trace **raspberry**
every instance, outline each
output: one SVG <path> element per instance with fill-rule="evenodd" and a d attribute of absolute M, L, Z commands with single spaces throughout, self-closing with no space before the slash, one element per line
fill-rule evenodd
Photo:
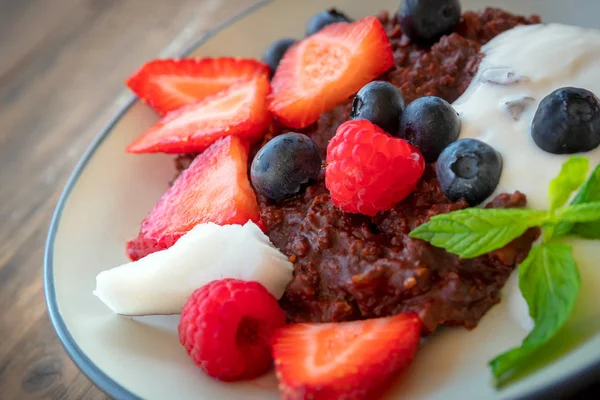
<path fill-rule="evenodd" d="M 198 289 L 192 294 L 183 308 L 178 328 L 180 342 L 186 349 L 192 360 L 210 376 L 225 381 L 233 381 L 255 378 L 268 371 L 272 365 L 271 340 L 275 330 L 285 324 L 285 316 L 276 299 L 259 282 L 248 282 L 235 279 L 224 279 L 218 281 L 214 281 Z"/>
<path fill-rule="evenodd" d="M 325 178 L 326 186 L 330 190 L 332 202 L 346 212 L 353 213 L 362 213 L 373 217 L 379 212 L 390 208 L 405 198 L 414 190 L 424 171 L 425 165 L 424 159 L 418 149 L 404 140 L 390 136 L 377 126 L 366 120 L 355 120 L 342 123 L 327 147 L 327 165 Z"/>

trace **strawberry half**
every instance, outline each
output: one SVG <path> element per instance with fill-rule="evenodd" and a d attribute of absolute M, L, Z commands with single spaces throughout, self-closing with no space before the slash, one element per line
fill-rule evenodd
<path fill-rule="evenodd" d="M 272 112 L 285 125 L 292 128 L 301 129 L 317 121 L 320 115 L 354 94 L 363 86 L 392 67 L 394 63 L 393 52 L 387 35 L 380 21 L 375 17 L 367 17 L 355 22 L 349 23 L 342 22 L 329 25 L 290 48 L 285 54 L 280 63 L 271 82 L 273 91 L 269 99 L 269 107 Z"/>
<path fill-rule="evenodd" d="M 132 91 L 153 108 L 161 115 L 195 102 L 220 91 L 238 82 L 251 80 L 261 76 L 269 76 L 269 66 L 257 60 L 226 57 L 219 58 L 181 59 L 162 59 L 150 61 L 144 65 L 127 79 L 126 83 Z"/>
<path fill-rule="evenodd" d="M 279 328 L 273 339 L 273 357 L 283 399 L 290 400 L 310 399 L 317 400 L 345 399 L 345 400 L 373 398 L 374 394 L 380 394 L 393 376 L 411 362 L 418 348 L 420 337 L 420 320 L 415 313 L 382 318 L 340 323 L 304 323 L 288 325 Z"/>
<path fill-rule="evenodd" d="M 169 113 L 127 147 L 126 151 L 132 153 L 151 153 L 155 152 L 172 153 L 200 153 L 221 137 L 233 135 L 241 138 L 249 142 L 253 142 L 262 138 L 271 122 L 271 115 L 266 106 L 266 97 L 271 89 L 267 78 L 263 76 L 252 80 L 235 84 L 224 90 L 208 97 L 198 102 Z"/>
<path fill-rule="evenodd" d="M 183 235 L 198 224 L 212 222 L 220 225 L 235 224 L 243 224 L 250 220 L 259 221 L 259 209 L 255 195 L 251 188 L 247 174 L 248 146 L 237 137 L 229 136 L 216 142 L 194 160 L 188 169 L 184 170 L 143 221 L 137 238 L 127 243 L 127 251 L 130 258 L 136 260 L 150 253 L 170 247 Z"/>

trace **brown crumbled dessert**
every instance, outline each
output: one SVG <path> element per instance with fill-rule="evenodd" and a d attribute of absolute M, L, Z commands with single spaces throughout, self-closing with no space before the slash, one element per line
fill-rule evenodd
<path fill-rule="evenodd" d="M 372 217 L 344 213 L 332 204 L 322 177 L 298 196 L 274 204 L 258 194 L 261 215 L 271 241 L 294 262 L 294 276 L 280 302 L 291 322 L 306 321 L 342 321 L 384 316 L 413 311 L 418 313 L 430 332 L 440 325 L 474 327 L 489 308 L 500 301 L 500 290 L 517 264 L 525 258 L 539 234 L 539 229 L 531 229 L 504 248 L 474 259 L 465 260 L 422 241 L 409 238 L 409 232 L 432 216 L 468 207 L 465 201 L 452 202 L 445 197 L 438 184 L 433 166 L 429 165 L 415 192 L 392 209 Z M 404 36 L 394 14 L 383 13 L 379 16 L 391 41 L 396 61 L 395 66 L 381 77 L 401 88 L 407 104 L 418 97 L 433 95 L 452 102 L 462 94 L 477 71 L 481 57 L 479 52 L 482 45 L 500 33 L 518 25 L 540 23 L 539 17 L 519 17 L 498 9 L 489 8 L 479 12 L 466 12 L 455 32 L 442 38 L 430 48 L 417 47 Z M 350 98 L 346 102 L 323 114 L 317 122 L 302 132 L 313 138 L 325 155 L 327 144 L 340 124 L 348 119 L 352 102 Z M 525 195 L 518 193 L 498 195 L 488 206 L 502 208 L 526 206 Z M 289 130 L 276 128 L 264 140 Z M 182 156 L 178 162 L 183 168 L 192 156 Z"/>
<path fill-rule="evenodd" d="M 294 261 L 294 277 L 280 303 L 291 321 L 340 321 L 392 315 L 401 312 L 418 312 L 428 330 L 433 331 L 437 325 L 462 325 L 472 329 L 488 309 L 500 301 L 499 292 L 517 263 L 523 260 L 540 232 L 534 228 L 504 248 L 474 259 L 465 260 L 422 241 L 409 238 L 409 232 L 432 216 L 468 207 L 465 201 L 451 202 L 441 192 L 432 167 L 428 165 L 425 175 L 414 193 L 391 210 L 378 214 L 375 218 L 344 213 L 332 204 L 329 195 L 322 182 L 309 188 L 303 195 L 270 206 L 261 198 L 262 219 L 267 223 L 270 238 L 274 244 Z M 492 201 L 493 207 L 513 207 L 526 205 L 526 197 L 518 192 L 512 195 L 502 194 Z"/>

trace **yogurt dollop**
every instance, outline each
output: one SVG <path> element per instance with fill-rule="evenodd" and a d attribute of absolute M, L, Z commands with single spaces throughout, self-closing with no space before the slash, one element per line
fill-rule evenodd
<path fill-rule="evenodd" d="M 529 208 L 548 209 L 548 184 L 559 172 L 563 163 L 571 155 L 558 155 L 545 152 L 534 143 L 530 133 L 530 126 L 540 101 L 557 88 L 570 86 L 588 89 L 600 97 L 600 31 L 558 24 L 547 24 L 516 27 L 496 37 L 482 48 L 484 55 L 477 74 L 466 91 L 453 105 L 461 118 L 461 138 L 476 138 L 488 143 L 501 153 L 503 160 L 503 169 L 499 184 L 493 196 L 503 192 L 521 191 L 527 195 Z M 586 319 L 596 312 L 594 287 L 600 287 L 600 269 L 596 264 L 600 257 L 600 245 L 594 242 L 571 238 L 567 241 L 572 244 L 581 275 L 582 287 L 574 315 L 575 319 Z M 509 303 L 513 318 L 529 331 L 534 326 L 527 313 L 527 306 L 516 285 L 518 280 L 513 277 L 506 286 L 504 296 Z M 600 162 L 600 146 L 592 151 L 580 154 L 589 159 L 592 169 Z"/>
<path fill-rule="evenodd" d="M 211 223 L 197 225 L 182 237 L 171 247 L 165 250 L 153 253 L 137 261 L 128 263 L 100 273 L 97 277 L 95 295 L 117 314 L 131 315 L 178 314 L 194 290 L 214 280 L 226 278 L 234 278 L 249 281 L 259 281 L 275 298 L 280 298 L 292 277 L 293 267 L 285 255 L 273 246 L 266 235 L 252 221 L 242 225 L 229 225 L 221 226 Z"/>

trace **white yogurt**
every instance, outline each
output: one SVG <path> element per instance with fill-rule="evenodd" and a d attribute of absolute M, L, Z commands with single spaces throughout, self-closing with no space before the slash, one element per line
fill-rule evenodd
<path fill-rule="evenodd" d="M 542 151 L 533 141 L 530 134 L 530 126 L 539 102 L 554 90 L 566 86 L 585 88 L 600 96 L 600 31 L 555 24 L 516 27 L 498 36 L 482 48 L 484 55 L 477 75 L 467 90 L 454 104 L 462 123 L 460 138 L 476 138 L 488 143 L 501 153 L 503 160 L 503 169 L 501 179 L 494 195 L 504 192 L 521 191 L 527 195 L 528 205 L 533 208 L 548 208 L 548 184 L 559 172 L 562 164 L 571 155 L 556 155 Z M 575 239 L 568 239 L 573 245 L 582 280 L 582 289 L 573 320 L 584 320 L 595 315 L 594 298 L 594 288 L 600 289 L 600 243 Z M 512 317 L 529 331 L 533 325 L 527 314 L 527 305 L 516 287 L 518 280 L 513 276 L 509 281 L 504 291 L 504 300 L 509 302 Z M 581 154 L 590 160 L 591 171 L 600 161 L 600 146 L 592 151 Z"/>
<path fill-rule="evenodd" d="M 252 221 L 242 225 L 228 225 L 220 226 L 212 223 L 200 224 L 185 234 L 170 248 L 150 254 L 137 261 L 128 263 L 100 273 L 96 279 L 97 285 L 94 294 L 101 300 L 115 313 L 125 315 L 178 314 L 194 290 L 214 280 L 229 278 L 260 282 L 275 298 L 280 298 L 292 277 L 293 267 L 285 255 L 273 246 L 267 236 Z"/>

